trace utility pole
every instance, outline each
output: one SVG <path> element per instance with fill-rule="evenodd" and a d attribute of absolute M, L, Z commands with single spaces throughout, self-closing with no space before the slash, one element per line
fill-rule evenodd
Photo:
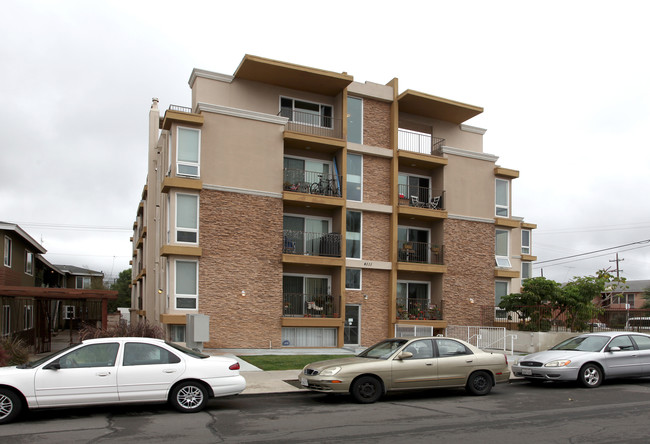
<path fill-rule="evenodd" d="M 614 260 L 609 260 L 609 262 L 616 262 L 616 273 L 617 279 L 620 279 L 620 273 L 624 271 L 622 270 L 620 270 L 619 267 L 619 262 L 620 262 L 624 261 L 624 257 L 623 259 L 619 259 L 619 256 L 617 252 L 616 254 L 616 259 Z"/>

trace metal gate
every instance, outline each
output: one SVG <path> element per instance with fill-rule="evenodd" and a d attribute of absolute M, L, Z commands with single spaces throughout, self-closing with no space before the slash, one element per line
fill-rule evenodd
<path fill-rule="evenodd" d="M 502 327 L 488 327 L 466 326 L 453 326 L 449 325 L 446 330 L 445 336 L 463 340 L 482 349 L 490 349 L 506 351 L 506 329 Z"/>

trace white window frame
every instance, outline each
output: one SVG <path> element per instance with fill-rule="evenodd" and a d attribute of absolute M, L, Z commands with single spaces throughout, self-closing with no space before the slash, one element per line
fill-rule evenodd
<path fill-rule="evenodd" d="M 92 280 L 90 276 L 75 276 L 75 289 L 90 289 L 92 284 Z M 82 283 L 81 288 L 79 285 L 77 280 L 82 279 Z M 87 288 L 85 284 L 87 280 L 88 285 Z"/>
<path fill-rule="evenodd" d="M 34 253 L 26 250 L 25 253 L 25 274 L 32 276 L 33 276 L 34 264 Z"/>
<path fill-rule="evenodd" d="M 199 129 L 180 126 L 176 128 L 176 173 L 178 176 L 189 177 L 200 177 L 200 170 L 201 148 L 201 130 Z M 198 132 L 197 162 L 183 161 L 179 160 L 179 139 L 181 131 L 189 131 Z M 180 171 L 180 166 L 196 167 L 197 171 L 196 174 L 182 173 Z"/>
<path fill-rule="evenodd" d="M 531 253 L 531 238 L 532 234 L 531 230 L 527 229 L 522 229 L 521 232 L 521 254 L 530 255 Z M 524 241 L 524 233 L 528 233 L 528 241 L 526 244 Z"/>
<path fill-rule="evenodd" d="M 360 154 L 352 153 L 348 153 L 347 156 L 358 156 L 360 159 L 360 163 L 361 173 L 359 177 L 360 195 L 359 200 L 355 200 L 347 198 L 347 185 L 349 181 L 348 178 L 350 176 L 347 170 L 347 164 L 350 163 L 346 161 L 346 200 L 357 202 L 363 202 L 363 182 L 364 160 L 364 156 Z"/>
<path fill-rule="evenodd" d="M 510 180 L 500 179 L 496 178 L 495 181 L 495 216 L 499 217 L 510 218 Z M 506 184 L 506 201 L 507 201 L 506 205 L 499 204 L 497 203 L 498 197 L 498 189 L 497 185 L 500 181 Z M 506 214 L 499 214 L 499 210 L 502 210 L 505 209 Z"/>
<path fill-rule="evenodd" d="M 348 96 L 348 99 L 352 99 L 359 100 L 361 103 L 361 110 L 360 108 L 361 113 L 360 120 L 361 120 L 360 125 L 361 135 L 360 133 L 361 141 L 358 143 L 363 144 L 364 142 L 364 102 L 363 98 L 354 96 Z M 355 142 L 350 142 L 353 143 L 357 143 Z M 349 114 L 349 109 L 348 112 Z"/>
<path fill-rule="evenodd" d="M 73 305 L 63 305 L 63 319 L 66 320 L 75 319 L 76 313 L 76 307 Z"/>
<path fill-rule="evenodd" d="M 4 240 L 4 266 L 11 268 L 12 266 L 12 241 L 11 237 L 5 235 Z"/>
<path fill-rule="evenodd" d="M 174 287 L 173 291 L 174 297 L 174 309 L 180 311 L 198 311 L 199 307 L 199 279 L 199 264 L 198 260 L 194 260 L 176 259 L 174 262 Z M 178 280 L 178 273 L 177 264 L 182 262 L 189 263 L 193 263 L 196 265 L 195 269 L 196 275 L 195 279 L 196 283 L 195 294 L 186 294 L 177 292 Z M 195 299 L 195 308 L 182 308 L 178 307 L 177 298 L 190 299 Z"/>
<path fill-rule="evenodd" d="M 359 258 L 351 258 L 354 259 L 363 259 L 363 212 L 356 210 L 346 210 L 346 228 L 345 232 L 346 240 L 346 249 L 345 256 L 347 259 L 347 241 L 348 237 L 347 224 L 347 213 L 351 212 L 360 213 L 360 221 L 359 226 L 360 224 L 359 239 Z"/>
<path fill-rule="evenodd" d="M 334 107 L 333 105 L 307 100 L 300 98 L 291 97 L 287 96 L 279 96 L 279 105 L 280 113 L 282 110 L 282 99 L 291 100 L 291 105 L 292 115 L 289 121 L 299 124 L 323 128 L 329 129 L 333 129 L 334 115 Z M 294 102 L 298 101 L 310 104 L 319 106 L 318 125 L 315 125 L 297 120 L 295 118 L 294 113 L 295 111 L 302 112 L 306 112 L 299 108 L 297 110 Z M 323 118 L 329 116 L 324 116 L 323 111 L 323 107 L 329 107 L 331 110 L 331 116 L 328 117 L 331 119 L 331 126 L 322 126 L 321 123 Z"/>
<path fill-rule="evenodd" d="M 24 330 L 28 330 L 33 328 L 33 305 L 25 305 L 24 308 Z"/>
<path fill-rule="evenodd" d="M 510 230 L 496 229 L 495 234 L 495 256 L 496 266 L 500 268 L 512 268 L 512 266 L 509 258 L 510 244 Z M 496 234 L 499 232 L 503 232 L 507 234 L 506 241 L 506 250 L 509 254 L 506 256 L 501 256 L 496 254 L 496 244 L 498 237 Z"/>
<path fill-rule="evenodd" d="M 531 262 L 523 261 L 521 264 L 521 277 L 522 281 L 533 277 L 532 274 L 532 264 Z M 528 268 L 528 275 L 527 277 L 523 276 L 525 275 L 524 270 Z"/>
<path fill-rule="evenodd" d="M 199 242 L 199 219 L 200 197 L 198 194 L 192 193 L 182 193 L 178 192 L 180 193 L 175 193 L 175 220 L 174 224 L 175 232 L 174 242 L 180 244 L 197 245 Z M 178 223 L 179 207 L 178 201 L 180 196 L 191 196 L 196 198 L 196 228 L 184 227 L 179 227 Z M 180 232 L 191 233 L 196 234 L 196 242 L 179 241 L 178 238 Z"/>
<path fill-rule="evenodd" d="M 358 291 L 362 290 L 363 286 L 362 278 L 363 274 L 362 269 L 360 268 L 355 268 L 349 267 L 351 268 L 346 268 L 346 274 L 348 270 L 349 271 L 358 271 L 359 273 L 359 286 L 358 288 L 350 287 L 347 286 L 347 275 L 345 281 L 345 285 L 346 283 L 345 289 L 348 290 Z"/>

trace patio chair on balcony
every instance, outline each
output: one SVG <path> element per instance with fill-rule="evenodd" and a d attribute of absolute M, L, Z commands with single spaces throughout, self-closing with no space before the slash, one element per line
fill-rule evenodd
<path fill-rule="evenodd" d="M 412 195 L 410 198 L 411 206 L 418 207 L 425 207 L 428 205 L 424 203 L 419 201 L 419 197 L 417 196 Z"/>
<path fill-rule="evenodd" d="M 295 249 L 296 243 L 285 236 L 284 239 L 283 253 L 290 254 L 291 254 L 295 253 Z"/>
<path fill-rule="evenodd" d="M 440 204 L 441 197 L 439 196 L 435 196 L 433 197 L 432 197 L 430 203 L 429 201 L 428 207 L 431 209 L 438 209 Z"/>

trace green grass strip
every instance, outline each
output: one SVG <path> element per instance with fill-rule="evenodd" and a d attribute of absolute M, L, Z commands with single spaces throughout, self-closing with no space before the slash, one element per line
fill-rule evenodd
<path fill-rule="evenodd" d="M 238 357 L 259 368 L 265 371 L 280 370 L 299 370 L 309 363 L 325 360 L 344 358 L 354 356 L 352 355 L 248 355 L 244 356 L 238 356 Z"/>

